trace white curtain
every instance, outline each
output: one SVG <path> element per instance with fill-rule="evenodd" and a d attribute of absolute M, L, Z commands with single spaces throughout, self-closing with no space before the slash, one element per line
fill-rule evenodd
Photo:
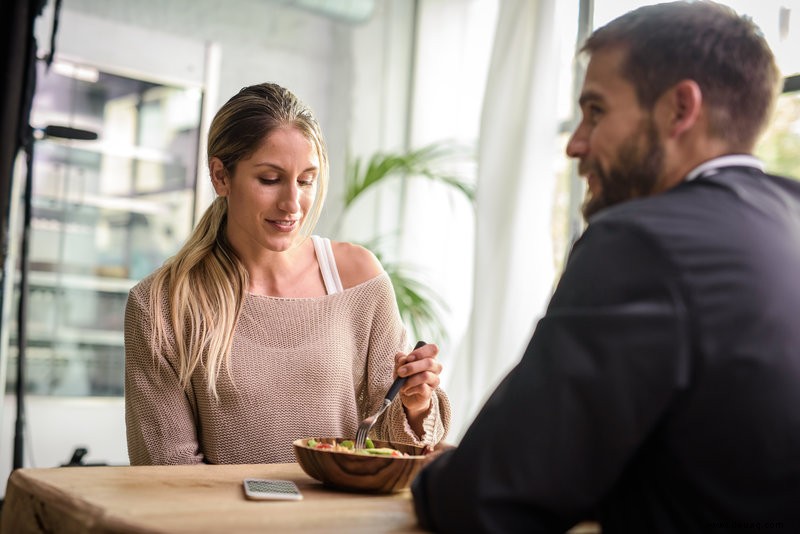
<path fill-rule="evenodd" d="M 453 403 L 455 425 L 447 441 L 456 443 L 498 381 L 517 363 L 550 296 L 554 277 L 553 244 L 551 225 L 552 204 L 556 177 L 555 158 L 559 157 L 556 146 L 558 127 L 557 105 L 558 79 L 559 58 L 555 19 L 555 0 L 505 0 L 501 2 L 481 119 L 478 153 L 478 188 L 475 237 L 474 293 L 470 325 L 462 345 L 451 362 L 446 387 Z"/>

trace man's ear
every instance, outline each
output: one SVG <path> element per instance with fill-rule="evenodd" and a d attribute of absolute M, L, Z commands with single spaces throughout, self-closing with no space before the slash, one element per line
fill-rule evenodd
<path fill-rule="evenodd" d="M 701 116 L 703 100 L 702 96 L 702 92 L 698 84 L 693 80 L 687 79 L 679 82 L 670 89 L 667 95 L 671 113 L 671 118 L 669 128 L 669 133 L 671 137 L 676 137 L 686 132 L 696 126 Z"/>
<path fill-rule="evenodd" d="M 229 189 L 229 178 L 228 173 L 219 157 L 212 157 L 209 161 L 209 169 L 211 180 L 217 195 L 222 196 L 227 196 Z"/>

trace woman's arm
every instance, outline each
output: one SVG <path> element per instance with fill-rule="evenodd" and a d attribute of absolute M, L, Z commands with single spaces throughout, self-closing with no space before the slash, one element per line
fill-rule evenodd
<path fill-rule="evenodd" d="M 143 297 L 150 289 L 138 286 L 131 291 L 127 302 L 125 317 L 125 401 L 127 437 L 129 458 L 132 465 L 190 464 L 203 462 L 204 458 L 198 442 L 194 412 L 188 398 L 188 394 L 179 384 L 177 373 L 161 349 L 154 348 L 151 341 L 152 323 L 149 316 L 149 307 Z"/>
<path fill-rule="evenodd" d="M 373 431 L 378 439 L 386 439 L 423 445 L 434 445 L 443 439 L 450 425 L 450 406 L 447 396 L 439 386 L 439 376 L 442 367 L 436 358 L 439 349 L 435 344 L 429 344 L 415 351 L 409 350 L 406 330 L 399 313 L 393 288 L 388 277 L 385 284 L 380 286 L 379 293 L 373 301 L 374 306 L 367 361 L 366 378 L 366 395 L 362 409 L 365 415 L 371 415 L 379 408 L 395 376 L 405 376 L 409 379 L 388 409 L 377 423 Z M 360 246 L 343 242 L 334 242 L 333 247 L 342 283 L 346 289 L 363 283 L 385 273 L 381 264 L 372 252 Z"/>
<path fill-rule="evenodd" d="M 407 334 L 398 310 L 392 285 L 387 275 L 386 283 L 380 286 L 380 294 L 376 297 L 372 331 L 370 335 L 367 376 L 368 380 L 366 407 L 378 408 L 396 375 L 395 370 L 400 368 L 399 375 L 408 377 L 408 381 L 378 422 L 374 431 L 376 438 L 411 443 L 421 446 L 438 444 L 446 435 L 450 424 L 450 404 L 446 394 L 439 386 L 438 373 L 442 367 L 435 358 L 439 350 L 435 345 L 429 344 L 415 351 L 408 350 Z"/>

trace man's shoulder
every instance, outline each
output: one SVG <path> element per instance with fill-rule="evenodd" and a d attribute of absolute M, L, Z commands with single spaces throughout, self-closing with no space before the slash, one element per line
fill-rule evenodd
<path fill-rule="evenodd" d="M 716 174 L 681 183 L 669 190 L 656 195 L 631 200 L 603 210 L 590 220 L 588 224 L 631 224 L 651 227 L 653 231 L 677 224 L 697 229 L 697 225 L 705 226 L 731 223 L 741 218 L 742 213 L 760 209 L 764 203 L 779 201 L 790 210 L 800 210 L 800 182 L 788 178 L 764 173 L 758 170 L 737 167 L 722 170 Z"/>
<path fill-rule="evenodd" d="M 735 169 L 722 171 L 715 175 L 683 183 L 661 194 L 629 201 L 604 210 L 591 219 L 584 235 L 588 238 L 621 239 L 637 246 L 646 246 L 658 251 L 676 265 L 683 265 L 685 259 L 693 263 L 703 258 L 736 257 L 748 262 L 755 261 L 755 257 L 792 247 L 785 236 L 789 234 L 796 235 L 800 213 L 800 184 L 790 180 L 753 171 Z"/>
<path fill-rule="evenodd" d="M 659 234 L 663 232 L 672 232 L 676 230 L 676 225 L 688 228 L 695 225 L 697 220 L 706 217 L 708 213 L 719 202 L 713 198 L 719 193 L 709 194 L 687 184 L 682 184 L 666 192 L 652 196 L 633 199 L 607 208 L 599 212 L 588 221 L 587 230 L 604 227 L 626 228 L 636 233 Z"/>

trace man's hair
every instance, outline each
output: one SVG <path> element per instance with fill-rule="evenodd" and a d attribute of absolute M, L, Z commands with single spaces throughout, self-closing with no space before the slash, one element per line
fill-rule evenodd
<path fill-rule="evenodd" d="M 699 85 L 708 110 L 710 135 L 725 140 L 734 148 L 748 150 L 752 149 L 771 115 L 782 79 L 773 54 L 760 30 L 749 17 L 742 17 L 730 8 L 713 2 L 699 1 L 695 2 L 673 2 L 642 7 L 623 15 L 597 30 L 587 40 L 581 51 L 591 54 L 602 49 L 621 47 L 628 52 L 620 73 L 634 85 L 641 107 L 650 110 L 665 91 L 681 80 L 692 79 Z"/>

